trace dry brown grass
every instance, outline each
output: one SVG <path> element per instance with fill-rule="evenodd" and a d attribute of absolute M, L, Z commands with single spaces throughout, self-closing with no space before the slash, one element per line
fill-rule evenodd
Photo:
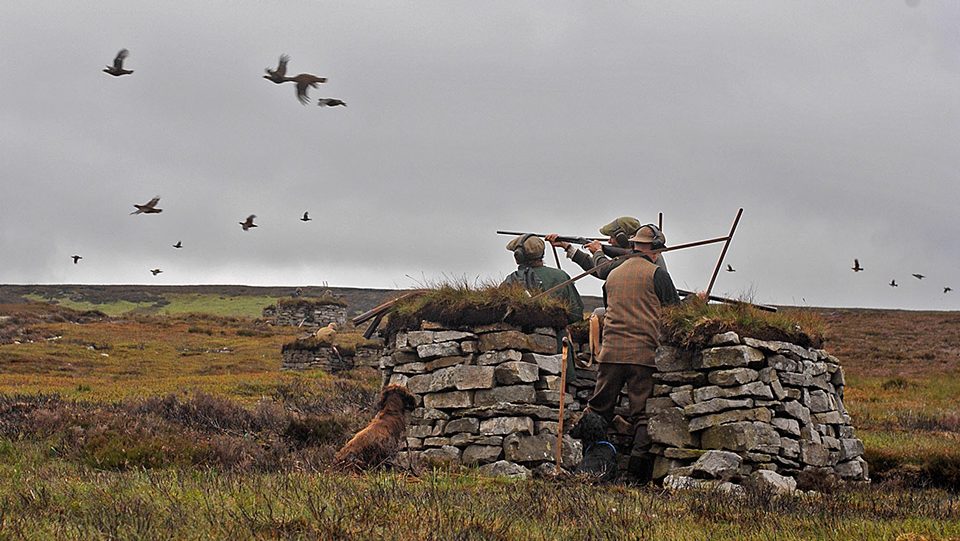
<path fill-rule="evenodd" d="M 265 399 L 283 404 L 291 412 L 315 415 L 324 420 L 309 426 L 290 427 L 290 432 L 314 441 L 338 426 L 338 403 L 364 403 L 380 382 L 376 371 L 354 371 L 332 378 L 318 371 L 295 375 L 280 372 L 280 347 L 296 338 L 300 331 L 291 327 L 269 327 L 250 319 L 199 315 L 77 319 L 76 312 L 45 304 L 0 305 L 0 316 L 12 316 L 3 327 L 24 338 L 24 344 L 0 344 L 0 394 L 56 394 L 68 401 L 108 405 L 176 394 L 181 403 L 200 393 L 231 400 L 249 410 Z M 782 313 L 807 328 L 797 314 L 811 314 L 825 323 L 826 349 L 840 358 L 846 371 L 845 403 L 866 446 L 874 478 L 916 485 L 939 483 L 954 487 L 960 486 L 960 404 L 960 313 L 832 309 L 785 309 Z M 427 304 L 410 305 L 412 314 Z M 500 318 L 506 310 L 488 312 Z M 462 300 L 470 295 L 454 292 Z"/>
<path fill-rule="evenodd" d="M 860 377 L 911 378 L 949 374 L 953 374 L 960 370 L 960 312 L 936 312 L 856 309 L 811 309 L 825 320 L 828 326 L 827 345 L 831 352 L 844 360 L 845 365 Z"/>
<path fill-rule="evenodd" d="M 280 395 L 263 399 L 252 408 L 247 408 L 234 401 L 200 393 L 184 397 L 173 395 L 107 405 L 63 400 L 57 397 L 40 395 L 0 395 L 0 440 L 45 443 L 58 458 L 98 469 L 117 470 L 173 467 L 210 467 L 233 472 L 316 470 L 325 468 L 336 450 L 361 426 L 375 400 L 375 391 L 363 392 L 363 402 L 345 403 L 337 393 L 312 403 L 302 395 L 290 404 Z"/>

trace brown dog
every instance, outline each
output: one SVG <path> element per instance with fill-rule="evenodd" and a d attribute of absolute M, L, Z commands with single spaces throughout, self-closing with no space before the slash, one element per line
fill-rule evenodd
<path fill-rule="evenodd" d="M 378 406 L 379 411 L 372 421 L 341 448 L 333 459 L 336 467 L 343 469 L 364 469 L 380 466 L 395 454 L 406 428 L 405 413 L 416 408 L 416 399 L 405 387 L 398 385 L 389 385 L 383 389 Z"/>

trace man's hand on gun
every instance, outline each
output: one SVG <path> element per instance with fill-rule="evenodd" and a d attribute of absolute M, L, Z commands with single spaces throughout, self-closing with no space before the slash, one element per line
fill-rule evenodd
<path fill-rule="evenodd" d="M 602 246 L 600 240 L 594 240 L 584 245 L 584 248 L 591 252 L 591 254 L 594 254 L 601 250 L 602 250 Z"/>
<path fill-rule="evenodd" d="M 544 239 L 552 245 L 566 250 L 571 244 L 568 242 L 557 240 L 559 235 L 555 233 L 551 233 L 544 236 Z"/>
<path fill-rule="evenodd" d="M 551 233 L 544 236 L 544 239 L 552 245 L 566 250 L 571 246 L 571 243 L 564 241 L 558 239 L 559 235 L 555 233 Z M 593 240 L 582 245 L 592 254 L 595 254 L 603 249 L 603 246 L 599 240 Z"/>

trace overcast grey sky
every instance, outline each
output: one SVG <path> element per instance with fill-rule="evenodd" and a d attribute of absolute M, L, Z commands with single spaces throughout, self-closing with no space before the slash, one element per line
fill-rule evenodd
<path fill-rule="evenodd" d="M 314 285 L 403 288 L 450 278 L 498 280 L 515 268 L 497 228 L 596 236 L 598 227 L 620 214 L 654 222 L 661 211 L 669 244 L 725 235 L 739 207 L 746 209 L 726 258 L 738 271 L 720 274 L 715 291 L 771 303 L 960 310 L 960 292 L 942 293 L 943 286 L 960 287 L 957 210 L 960 199 L 960 3 L 950 0 L 658 2 L 423 2 L 213 1 L 182 3 L 4 0 L 0 16 L 0 149 L 3 189 L 0 204 L 0 283 L 94 283 Z M 671 273 L 678 287 L 704 289 L 721 249 L 718 245 L 668 255 Z M 307 72 L 328 77 L 307 107 L 297 103 L 292 83 L 276 85 L 260 77 L 282 52 L 292 56 L 288 74 Z M 100 71 L 121 48 L 128 48 L 130 76 L 115 78 Z M 163 214 L 130 216 L 129 211 L 158 194 Z M 317 97 L 341 97 L 349 107 L 324 109 L 314 105 Z M 253 213 L 260 227 L 244 233 L 237 223 Z M 600 281 L 587 277 L 580 290 L 597 295 Z M 866 271 L 850 271 L 855 256 Z M 580 269 L 563 260 L 570 275 Z M 307 210 L 315 221 L 297 220 Z"/>

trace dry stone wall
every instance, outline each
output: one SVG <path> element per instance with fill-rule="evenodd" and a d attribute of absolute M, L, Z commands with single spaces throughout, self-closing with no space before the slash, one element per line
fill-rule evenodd
<path fill-rule="evenodd" d="M 556 451 L 560 393 L 561 356 L 558 352 L 557 332 L 553 329 L 540 328 L 528 333 L 508 324 L 485 325 L 467 330 L 447 329 L 435 324 L 424 323 L 421 329 L 398 333 L 380 362 L 385 384 L 403 384 L 417 397 L 418 407 L 412 414 L 407 434 L 407 449 L 400 458 L 431 463 L 448 463 L 479 466 L 481 471 L 495 475 L 526 476 L 545 469 L 552 469 Z M 562 445 L 562 465 L 572 467 L 581 460 L 582 448 L 580 442 L 565 436 Z M 567 422 L 582 406 L 569 394 L 565 400 Z"/>
<path fill-rule="evenodd" d="M 864 448 L 843 405 L 845 379 L 839 360 L 823 350 L 805 348 L 786 342 L 762 341 L 729 333 L 713 336 L 708 347 L 695 352 L 664 345 L 657 351 L 654 393 L 646 404 L 655 460 L 654 476 L 669 488 L 703 487 L 739 492 L 745 483 L 754 483 L 781 493 L 794 490 L 797 478 L 805 473 L 856 481 L 868 481 L 868 466 L 862 457 Z M 389 343 L 380 364 L 385 384 L 404 384 L 417 397 L 418 407 L 412 415 L 404 458 L 478 466 L 489 474 L 521 476 L 552 471 L 557 433 L 561 362 L 554 329 L 539 329 L 529 333 L 503 323 L 467 329 L 448 329 L 426 322 L 421 329 L 398 333 Z M 597 366 L 578 365 L 568 376 L 567 423 L 584 408 L 594 389 Z M 632 428 L 622 420 L 629 402 L 623 393 L 609 437 L 626 458 L 631 446 Z M 573 468 L 582 458 L 582 444 L 565 436 L 562 463 L 565 468 Z M 587 358 L 580 344 L 580 359 Z"/>
<path fill-rule="evenodd" d="M 303 342 L 299 340 L 285 345 L 282 350 L 281 370 L 290 370 L 299 371 L 315 369 L 321 369 L 329 373 L 334 373 L 360 366 L 378 367 L 383 347 L 358 347 L 355 352 L 335 350 L 328 345 L 318 345 L 308 340 Z"/>
<path fill-rule="evenodd" d="M 791 343 L 743 338 L 732 332 L 714 336 L 707 348 L 694 352 L 664 346 L 658 350 L 656 360 L 658 371 L 653 395 L 645 406 L 650 417 L 649 432 L 655 444 L 655 477 L 664 479 L 665 487 L 678 487 L 729 484 L 729 480 L 749 480 L 785 492 L 796 487 L 795 479 L 803 472 L 855 481 L 868 481 L 868 468 L 863 458 L 864 444 L 856 436 L 852 422 L 843 405 L 844 373 L 838 359 L 822 350 L 804 348 Z"/>
<path fill-rule="evenodd" d="M 266 307 L 262 312 L 262 317 L 272 324 L 284 326 L 298 326 L 308 330 L 314 330 L 332 323 L 343 325 L 347 319 L 347 311 L 346 307 L 333 304 L 327 305 L 311 305 L 307 303 L 295 304 Z"/>

